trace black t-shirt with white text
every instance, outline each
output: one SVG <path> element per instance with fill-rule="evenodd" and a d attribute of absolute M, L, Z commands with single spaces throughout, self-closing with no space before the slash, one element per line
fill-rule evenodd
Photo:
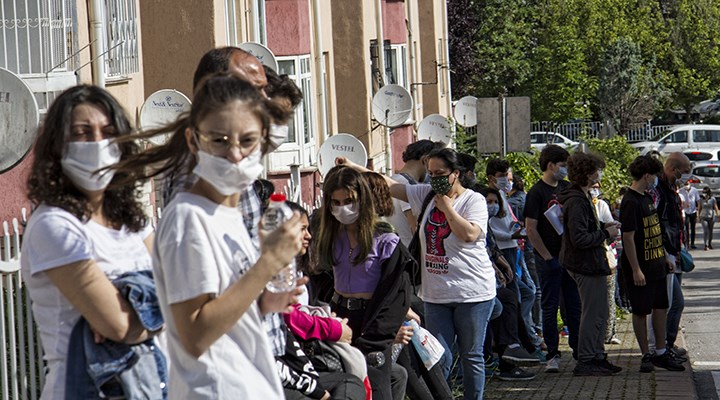
<path fill-rule="evenodd" d="M 640 268 L 647 281 L 664 278 L 667 274 L 665 252 L 663 246 L 661 224 L 653 200 L 649 195 L 639 193 L 631 189 L 623 197 L 620 208 L 620 216 L 621 228 L 623 232 L 634 232 L 633 238 Z M 632 277 L 632 268 L 625 253 L 629 250 L 623 239 L 622 267 L 628 277 Z"/>
<path fill-rule="evenodd" d="M 569 186 L 569 182 L 565 180 L 559 181 L 557 187 L 550 186 L 541 179 L 528 191 L 526 198 L 524 213 L 526 218 L 531 218 L 537 220 L 537 230 L 547 249 L 553 257 L 558 257 L 560 252 L 561 244 L 561 238 L 548 220 L 544 214 L 547 209 L 557 202 L 557 195 Z M 539 255 L 536 250 L 535 254 Z"/>

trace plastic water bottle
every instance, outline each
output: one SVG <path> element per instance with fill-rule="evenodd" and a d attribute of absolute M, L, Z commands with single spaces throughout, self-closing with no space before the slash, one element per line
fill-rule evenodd
<path fill-rule="evenodd" d="M 398 358 L 404 347 L 405 346 L 401 343 L 394 343 L 392 346 L 392 363 L 396 363 Z"/>
<path fill-rule="evenodd" d="M 267 232 L 273 231 L 282 225 L 286 221 L 292 217 L 292 210 L 286 204 L 286 195 L 279 193 L 275 193 L 270 196 L 270 202 L 268 207 L 263 216 L 263 230 Z M 296 266 L 294 258 L 293 261 L 270 280 L 266 286 L 267 290 L 274 293 L 280 293 L 292 291 L 296 286 Z"/>
<path fill-rule="evenodd" d="M 374 351 L 376 352 L 371 352 L 366 355 L 366 361 L 368 366 L 378 368 L 384 365 L 386 361 L 385 355 L 383 352 L 379 351 Z"/>

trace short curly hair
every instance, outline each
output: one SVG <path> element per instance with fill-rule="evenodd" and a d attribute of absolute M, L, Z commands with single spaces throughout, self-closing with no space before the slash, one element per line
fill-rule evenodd
<path fill-rule="evenodd" d="M 628 167 L 628 171 L 633 179 L 634 180 L 640 180 L 646 174 L 656 175 L 663 171 L 663 166 L 661 162 L 654 157 L 650 155 L 645 155 L 643 156 L 639 156 L 634 159 Z"/>
<path fill-rule="evenodd" d="M 571 182 L 580 186 L 588 186 L 588 176 L 593 174 L 596 171 L 605 167 L 605 162 L 600 156 L 590 153 L 576 152 L 568 158 L 567 162 L 568 164 L 568 177 Z"/>

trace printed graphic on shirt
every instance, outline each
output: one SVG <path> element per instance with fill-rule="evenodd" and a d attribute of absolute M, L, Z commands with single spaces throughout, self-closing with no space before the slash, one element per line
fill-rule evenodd
<path fill-rule="evenodd" d="M 433 274 L 442 275 L 448 273 L 448 259 L 444 244 L 444 239 L 450 235 L 451 231 L 445 215 L 436 208 L 433 208 L 428 217 L 425 227 L 426 246 L 425 267 L 427 272 Z"/>
<path fill-rule="evenodd" d="M 659 259 L 664 259 L 665 253 L 662 243 L 662 233 L 660 223 L 654 204 L 648 202 L 647 205 L 651 214 L 642 218 L 644 238 L 642 260 L 647 262 Z"/>

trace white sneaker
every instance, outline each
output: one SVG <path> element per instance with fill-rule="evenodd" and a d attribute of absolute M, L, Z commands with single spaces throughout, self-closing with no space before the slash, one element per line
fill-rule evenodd
<path fill-rule="evenodd" d="M 557 373 L 559 372 L 560 364 L 560 355 L 556 355 L 552 358 L 547 360 L 547 362 L 545 368 L 545 372 L 548 373 Z"/>

